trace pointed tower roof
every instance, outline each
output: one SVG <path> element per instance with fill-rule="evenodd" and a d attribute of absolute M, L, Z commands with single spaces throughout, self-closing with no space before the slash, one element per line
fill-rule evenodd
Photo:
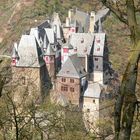
<path fill-rule="evenodd" d="M 61 21 L 58 13 L 54 12 L 53 14 L 52 21 L 52 25 L 57 25 L 55 24 L 61 25 Z"/>
<path fill-rule="evenodd" d="M 80 78 L 86 76 L 87 73 L 84 71 L 84 65 L 83 67 L 80 59 L 81 58 L 78 58 L 76 54 L 73 55 L 68 57 L 67 61 L 65 62 L 62 68 L 59 72 L 57 76 L 67 77 Z"/>
<path fill-rule="evenodd" d="M 17 64 L 17 66 L 22 67 L 40 67 L 45 64 L 43 60 L 43 58 L 42 54 L 41 49 L 38 44 L 34 36 L 32 35 L 22 35 L 18 48 L 19 60 Z"/>
<path fill-rule="evenodd" d="M 101 20 L 102 19 L 99 19 L 98 24 L 98 33 L 102 33 L 103 31 Z"/>
<path fill-rule="evenodd" d="M 18 57 L 17 47 L 17 43 L 14 43 L 14 46 L 12 52 L 12 58 L 18 58 L 19 56 Z"/>

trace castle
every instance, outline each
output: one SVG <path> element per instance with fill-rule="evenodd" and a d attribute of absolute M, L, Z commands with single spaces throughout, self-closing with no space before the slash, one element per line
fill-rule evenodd
<path fill-rule="evenodd" d="M 70 9 L 68 12 L 68 17 L 66 17 L 66 22 L 62 24 L 58 13 L 54 13 L 52 19 L 46 21 L 34 28 L 31 28 L 29 35 L 22 35 L 19 44 L 15 43 L 13 48 L 12 59 L 13 80 L 20 79 L 21 85 L 19 86 L 31 85 L 35 85 L 36 91 L 33 96 L 31 92 L 30 94 L 33 98 L 35 95 L 37 100 L 42 101 L 41 97 L 45 92 L 48 88 L 52 88 L 56 95 L 56 99 L 63 96 L 67 103 L 70 103 L 78 106 L 83 109 L 83 111 L 89 112 L 92 110 L 94 118 L 99 118 L 99 110 L 100 106 L 99 101 L 106 97 L 103 93 L 104 86 L 108 84 L 109 79 L 111 76 L 110 65 L 108 57 L 108 51 L 107 44 L 106 35 L 103 31 L 102 27 L 102 23 L 105 18 L 110 11 L 107 9 L 103 9 L 95 13 L 93 10 L 90 14 L 74 9 Z"/>

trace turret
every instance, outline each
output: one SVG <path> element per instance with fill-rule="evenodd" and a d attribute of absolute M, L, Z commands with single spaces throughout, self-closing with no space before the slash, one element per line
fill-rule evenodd
<path fill-rule="evenodd" d="M 16 64 L 19 58 L 17 50 L 17 43 L 14 43 L 14 45 L 12 55 L 12 66 L 16 66 Z"/>
<path fill-rule="evenodd" d="M 45 45 L 43 49 L 44 49 L 44 58 L 46 65 L 49 75 L 51 78 L 52 80 L 53 78 L 54 80 L 56 71 L 55 66 L 55 53 L 52 48 L 50 43 L 49 43 L 46 50 L 45 46 L 46 47 Z"/>
<path fill-rule="evenodd" d="M 103 31 L 101 20 L 102 19 L 99 19 L 98 24 L 98 33 L 102 33 Z"/>

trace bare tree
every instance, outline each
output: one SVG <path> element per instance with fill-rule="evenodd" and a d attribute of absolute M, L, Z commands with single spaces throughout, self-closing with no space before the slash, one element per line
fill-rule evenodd
<path fill-rule="evenodd" d="M 140 1 L 138 0 L 101 0 L 101 2 L 113 12 L 119 20 L 127 25 L 130 32 L 131 42 L 132 40 L 131 48 L 132 50 L 130 54 L 130 58 L 125 71 L 121 85 L 120 92 L 116 100 L 115 111 L 115 119 L 114 117 L 115 125 L 115 136 L 116 140 L 119 139 L 124 140 L 128 140 L 130 139 L 132 126 L 134 114 L 137 102 L 135 92 L 137 80 L 138 65 L 140 50 L 140 27 L 138 21 L 138 13 L 140 13 Z"/>

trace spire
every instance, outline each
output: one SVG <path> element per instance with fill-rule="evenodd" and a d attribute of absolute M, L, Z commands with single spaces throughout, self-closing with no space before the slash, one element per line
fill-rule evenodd
<path fill-rule="evenodd" d="M 101 24 L 101 19 L 99 19 L 98 24 L 98 33 L 99 33 L 103 32 L 102 23 Z"/>
<path fill-rule="evenodd" d="M 18 58 L 19 56 L 18 57 L 17 47 L 17 43 L 15 41 L 12 54 L 12 58 Z"/>

